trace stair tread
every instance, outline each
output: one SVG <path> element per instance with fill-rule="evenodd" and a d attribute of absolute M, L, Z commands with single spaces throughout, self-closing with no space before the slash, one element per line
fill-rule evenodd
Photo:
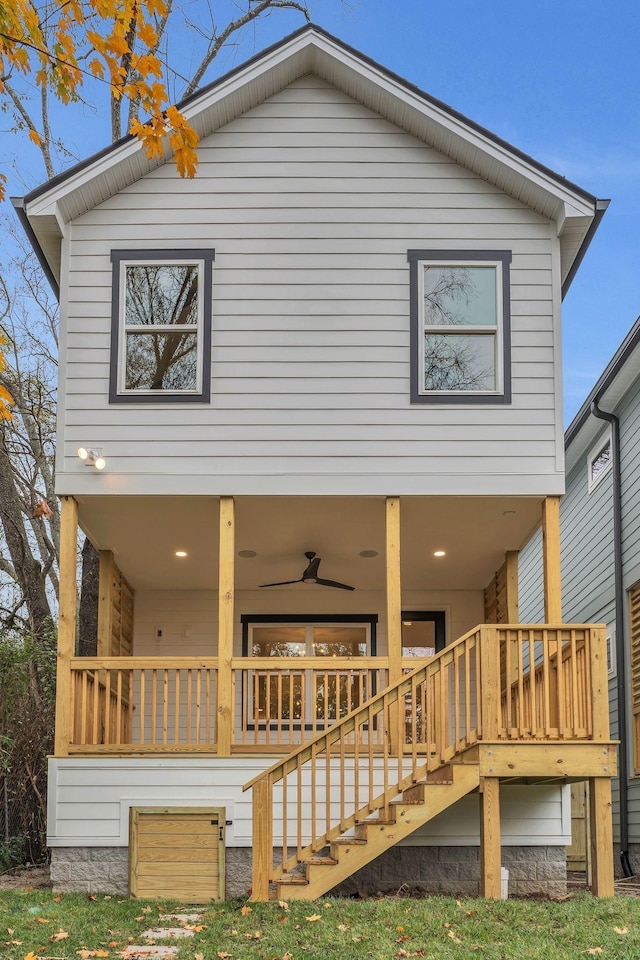
<path fill-rule="evenodd" d="M 358 821 L 356 825 L 357 827 L 368 826 L 382 826 L 391 825 L 395 824 L 395 820 L 391 818 L 378 818 L 376 819 L 370 819 Z"/>
<path fill-rule="evenodd" d="M 340 837 L 330 842 L 336 844 L 345 844 L 343 845 L 351 844 L 362 845 L 366 844 L 367 840 L 353 837 Z"/>
<path fill-rule="evenodd" d="M 319 865 L 335 865 L 338 861 L 334 858 L 330 856 L 314 856 L 305 861 L 306 864 Z"/>
<path fill-rule="evenodd" d="M 303 874 L 285 874 L 276 880 L 276 883 L 281 884 L 306 884 L 309 882 Z"/>

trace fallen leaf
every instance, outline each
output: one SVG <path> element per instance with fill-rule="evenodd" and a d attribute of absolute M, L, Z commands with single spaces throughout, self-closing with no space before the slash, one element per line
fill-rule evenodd
<path fill-rule="evenodd" d="M 106 945 L 110 948 L 115 948 L 119 946 L 119 943 L 116 941 L 111 941 Z"/>
<path fill-rule="evenodd" d="M 14 945 L 18 946 L 23 944 L 23 941 L 15 940 L 11 940 L 7 942 L 7 945 Z"/>
<path fill-rule="evenodd" d="M 53 901 L 57 903 L 61 902 L 62 898 L 63 897 L 59 894 L 53 897 Z"/>
<path fill-rule="evenodd" d="M 245 916 L 252 912 L 252 908 L 247 905 L 243 905 L 241 909 L 241 913 L 244 917 Z"/>
<path fill-rule="evenodd" d="M 324 902 L 323 906 L 324 906 L 325 909 L 329 909 L 332 908 L 332 904 L 329 902 Z"/>
<path fill-rule="evenodd" d="M 65 931 L 59 928 L 59 931 L 51 936 L 49 939 L 52 941 L 60 941 L 66 939 L 70 935 Z"/>
<path fill-rule="evenodd" d="M 457 944 L 459 944 L 462 942 L 456 935 L 454 931 L 450 929 L 448 932 L 448 936 Z"/>
<path fill-rule="evenodd" d="M 404 927 L 400 925 L 395 929 L 400 933 L 404 933 Z"/>
<path fill-rule="evenodd" d="M 288 902 L 279 899 L 278 904 L 283 910 L 287 911 L 289 910 L 289 906 Z"/>
<path fill-rule="evenodd" d="M 10 937 L 15 932 L 13 928 L 10 928 L 6 927 L 5 930 L 5 931 Z"/>
<path fill-rule="evenodd" d="M 204 954 L 200 953 L 196 953 L 194 956 L 194 960 L 204 960 Z"/>
<path fill-rule="evenodd" d="M 321 915 L 317 914 L 312 914 L 314 915 L 306 916 L 305 919 L 309 922 L 313 922 L 317 921 L 321 919 Z"/>
<path fill-rule="evenodd" d="M 179 925 L 184 929 L 196 932 L 200 932 L 207 929 L 207 926 L 203 924 L 191 924 L 184 922 Z"/>
<path fill-rule="evenodd" d="M 106 895 L 102 898 L 106 901 L 108 901 L 112 899 L 113 898 L 109 895 Z"/>
<path fill-rule="evenodd" d="M 603 951 L 601 947 L 593 947 L 595 948 L 591 948 L 586 951 L 587 954 L 594 955 L 601 954 Z"/>
<path fill-rule="evenodd" d="M 350 928 L 345 924 L 339 924 L 337 927 L 337 929 L 343 932 L 347 931 Z"/>
<path fill-rule="evenodd" d="M 292 960 L 293 955 L 288 951 L 283 955 L 282 960 Z"/>
<path fill-rule="evenodd" d="M 48 919 L 41 917 L 36 917 L 36 922 L 43 924 L 49 924 L 51 921 Z"/>
<path fill-rule="evenodd" d="M 217 951 L 217 955 L 220 959 L 221 960 L 229 960 L 233 955 L 227 952 L 221 951 Z M 198 955 L 196 955 L 196 960 L 198 960 Z M 199 955 L 200 957 L 203 955 Z"/>
<path fill-rule="evenodd" d="M 396 944 L 397 943 L 407 942 L 411 940 L 411 939 L 412 938 L 405 934 L 404 934 L 395 940 Z"/>
<path fill-rule="evenodd" d="M 136 922 L 146 921 L 146 917 L 142 915 L 141 915 L 134 918 Z"/>
<path fill-rule="evenodd" d="M 146 908 L 145 906 L 142 910 L 143 913 L 148 914 L 152 912 L 152 907 L 148 906 Z"/>
<path fill-rule="evenodd" d="M 34 951 L 30 951 L 24 958 L 24 960 L 39 960 L 33 952 Z"/>
<path fill-rule="evenodd" d="M 97 896 L 93 895 L 88 895 L 87 899 L 90 901 L 95 902 L 97 901 Z"/>
<path fill-rule="evenodd" d="M 614 932 L 620 935 L 626 935 L 629 931 L 627 927 L 625 926 L 624 928 L 614 927 Z"/>

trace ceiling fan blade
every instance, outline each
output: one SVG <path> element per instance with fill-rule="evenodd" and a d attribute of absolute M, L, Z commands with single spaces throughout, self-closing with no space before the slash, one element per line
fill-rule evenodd
<path fill-rule="evenodd" d="M 355 587 L 341 583 L 336 581 L 319 578 L 315 578 L 315 582 L 321 585 L 352 591 L 355 590 Z"/>
<path fill-rule="evenodd" d="M 299 578 L 298 580 L 278 582 L 259 585 L 260 588 L 265 587 L 271 587 L 283 585 L 288 585 L 303 582 Z"/>

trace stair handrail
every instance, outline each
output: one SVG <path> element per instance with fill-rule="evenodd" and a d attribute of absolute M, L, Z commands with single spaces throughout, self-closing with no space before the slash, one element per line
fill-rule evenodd
<path fill-rule="evenodd" d="M 360 714 L 368 714 L 370 709 L 383 699 L 388 698 L 389 705 L 397 702 L 401 695 L 401 688 L 411 689 L 413 678 L 418 679 L 423 673 L 425 680 L 429 669 L 436 669 L 442 659 L 451 657 L 456 647 L 461 646 L 475 634 L 480 636 L 481 628 L 477 626 L 463 635 L 430 658 L 428 662 L 403 675 L 400 679 L 385 687 L 366 701 L 335 722 L 327 729 L 294 749 L 284 757 L 246 783 L 242 788 L 244 792 L 254 787 L 260 781 L 270 776 L 272 784 L 277 783 L 285 774 L 284 768 L 288 767 L 287 773 L 297 766 L 298 757 L 307 753 L 311 754 L 313 749 L 324 740 L 330 745 L 339 741 L 343 735 L 351 732 L 355 726 L 355 721 Z M 343 729 L 348 725 L 349 729 Z"/>

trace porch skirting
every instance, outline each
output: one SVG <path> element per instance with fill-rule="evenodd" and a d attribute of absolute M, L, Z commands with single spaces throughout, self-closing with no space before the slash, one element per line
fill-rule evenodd
<path fill-rule="evenodd" d="M 480 855 L 478 846 L 397 846 L 382 855 L 332 891 L 331 895 L 346 896 L 396 892 L 406 885 L 408 891 L 417 891 L 427 894 L 476 897 L 480 895 Z M 51 876 L 55 893 L 78 892 L 128 895 L 128 847 L 56 847 L 51 849 Z M 564 846 L 549 845 L 545 846 L 503 846 L 502 851 L 502 864 L 509 872 L 509 895 L 560 897 L 566 895 L 566 858 Z M 245 847 L 226 847 L 226 898 L 246 897 L 251 886 L 252 849 Z"/>

